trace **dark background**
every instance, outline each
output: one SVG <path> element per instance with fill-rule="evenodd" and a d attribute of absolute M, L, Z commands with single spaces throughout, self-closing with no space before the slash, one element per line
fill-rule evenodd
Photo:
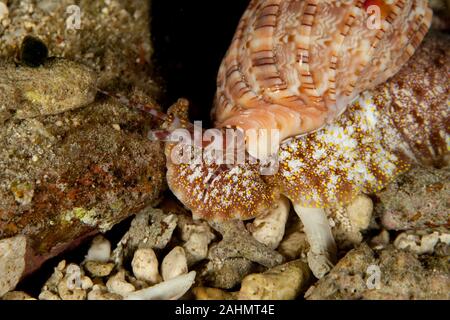
<path fill-rule="evenodd" d="M 221 61 L 229 46 L 241 16 L 250 1 L 246 0 L 152 0 L 151 19 L 151 30 L 155 52 L 154 56 L 157 73 L 163 81 L 163 86 L 165 90 L 161 103 L 165 108 L 182 96 L 191 102 L 190 114 L 191 120 L 204 120 L 204 127 L 211 127 L 210 112 L 216 87 L 216 77 Z"/>

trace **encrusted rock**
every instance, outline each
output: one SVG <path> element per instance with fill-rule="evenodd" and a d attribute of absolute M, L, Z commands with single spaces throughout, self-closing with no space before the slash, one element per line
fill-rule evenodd
<path fill-rule="evenodd" d="M 68 60 L 55 58 L 57 59 L 51 59 L 41 67 L 36 68 L 24 66 L 19 67 L 12 61 L 0 61 L 0 100 L 3 106 L 3 112 L 9 111 L 14 118 L 23 119 L 39 116 L 53 115 L 85 106 L 93 102 L 96 94 L 96 75 L 92 70 L 82 65 Z"/>
<path fill-rule="evenodd" d="M 177 216 L 173 214 L 166 215 L 162 210 L 149 207 L 137 214 L 131 224 L 130 228 L 120 241 L 113 253 L 113 258 L 117 265 L 122 265 L 123 261 L 129 259 L 131 260 L 135 251 L 139 248 L 162 249 L 168 244 L 177 225 Z"/>
<path fill-rule="evenodd" d="M 449 299 L 450 279 L 448 275 L 448 257 L 421 256 L 419 259 L 415 253 L 399 250 L 391 246 L 376 253 L 365 244 L 363 244 L 357 248 L 352 250 L 342 259 L 338 263 L 328 275 L 318 281 L 306 294 L 307 299 L 436 299 Z"/>
<path fill-rule="evenodd" d="M 283 257 L 277 252 L 269 248 L 255 239 L 245 228 L 243 222 L 236 221 L 231 221 L 229 222 L 213 223 L 212 225 L 216 230 L 222 234 L 223 238 L 218 244 L 210 248 L 209 258 L 223 261 L 228 258 L 245 258 L 249 260 L 260 264 L 266 267 L 272 267 L 278 265 L 283 261 Z"/>
<path fill-rule="evenodd" d="M 112 226 L 147 205 L 158 201 L 164 185 L 164 157 L 160 143 L 147 140 L 145 128 L 152 126 L 152 120 L 137 111 L 120 105 L 112 100 L 99 100 L 82 107 L 76 101 L 82 100 L 86 103 L 92 101 L 92 92 L 79 91 L 78 83 L 63 77 L 77 78 L 74 74 L 86 72 L 85 68 L 65 60 L 57 59 L 37 69 L 48 68 L 40 77 L 32 80 L 51 87 L 55 77 L 68 92 L 78 92 L 63 98 L 59 97 L 59 89 L 49 89 L 39 94 L 46 94 L 45 99 L 35 97 L 30 100 L 48 103 L 69 100 L 66 104 L 77 105 L 77 109 L 57 114 L 20 119 L 14 116 L 0 126 L 0 219 L 0 238 L 12 237 L 17 234 L 23 234 L 29 237 L 32 251 L 40 259 L 31 259 L 26 271 L 31 272 L 41 263 L 96 232 L 109 230 Z M 7 106 L 16 110 L 26 110 L 28 102 L 24 97 Z M 22 72 L 25 67 L 12 67 L 7 76 Z M 11 99 L 16 96 L 21 97 L 23 93 L 6 92 L 0 91 Z M 127 130 L 117 131 L 111 126 L 116 122 Z M 78 97 L 84 93 L 86 97 Z M 1 72 L 0 78 L 5 77 Z"/>
<path fill-rule="evenodd" d="M 31 34 L 40 38 L 48 45 L 50 56 L 62 57 L 87 64 L 91 68 L 99 75 L 99 85 L 104 86 L 116 82 L 134 85 L 152 96 L 159 91 L 158 87 L 149 75 L 152 69 L 151 58 L 153 50 L 150 41 L 151 37 L 149 27 L 149 3 L 135 0 L 122 0 L 98 1 L 82 0 L 76 2 L 82 15 L 78 29 L 75 16 L 67 12 L 68 7 L 75 4 L 72 0 L 33 0 L 25 2 L 18 0 L 8 0 L 6 9 L 0 19 L 0 56 L 7 57 L 13 57 L 25 36 Z"/>
<path fill-rule="evenodd" d="M 239 285 L 244 277 L 249 274 L 258 270 L 256 264 L 244 258 L 230 258 L 223 261 L 214 259 L 205 264 L 199 271 L 199 278 L 202 284 L 212 287 L 227 289 L 232 289 Z"/>
<path fill-rule="evenodd" d="M 389 184 L 385 190 L 377 194 L 379 201 L 375 207 L 377 213 L 381 218 L 383 226 L 389 230 L 397 230 L 420 229 L 442 226 L 448 228 L 450 227 L 450 169 L 415 168 L 397 179 L 393 183 Z"/>

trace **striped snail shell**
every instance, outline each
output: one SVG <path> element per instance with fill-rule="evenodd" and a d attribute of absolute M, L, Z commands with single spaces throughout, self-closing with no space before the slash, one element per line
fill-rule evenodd
<path fill-rule="evenodd" d="M 268 141 L 258 136 L 256 144 L 246 146 L 251 155 L 261 158 L 286 138 L 317 130 L 337 117 L 363 91 L 376 87 L 398 72 L 418 47 L 430 27 L 432 15 L 426 0 L 279 0 L 252 0 L 241 20 L 231 45 L 220 67 L 213 115 L 216 127 L 237 127 L 246 131 L 250 129 L 279 129 L 278 141 Z"/>

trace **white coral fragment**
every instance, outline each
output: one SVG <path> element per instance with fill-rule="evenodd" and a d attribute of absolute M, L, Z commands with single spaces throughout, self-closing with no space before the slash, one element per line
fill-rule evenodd
<path fill-rule="evenodd" d="M 190 273 L 182 275 L 172 279 L 153 286 L 148 288 L 144 289 L 128 294 L 124 298 L 127 300 L 176 300 L 182 297 L 191 287 L 194 284 L 196 273 L 195 271 L 191 271 Z"/>
<path fill-rule="evenodd" d="M 86 261 L 90 261 L 101 262 L 105 263 L 109 261 L 111 253 L 111 246 L 110 241 L 103 237 L 104 236 L 99 235 L 93 239 L 92 243 L 85 258 Z"/>
<path fill-rule="evenodd" d="M 435 231 L 431 233 L 421 232 L 419 231 L 415 233 L 409 232 L 402 233 L 394 240 L 394 246 L 399 249 L 406 250 L 413 252 L 417 254 L 430 254 L 434 252 L 436 245 L 440 242 L 450 245 L 450 234 L 442 232 Z"/>

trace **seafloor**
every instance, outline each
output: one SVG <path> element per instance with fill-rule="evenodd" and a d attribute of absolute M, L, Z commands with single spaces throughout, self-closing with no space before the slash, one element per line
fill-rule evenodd
<path fill-rule="evenodd" d="M 213 224 L 194 219 L 166 187 L 164 145 L 147 139 L 147 132 L 161 124 L 145 114 L 127 107 L 92 90 L 96 86 L 163 110 L 182 96 L 191 102 L 191 119 L 208 121 L 214 93 L 217 69 L 248 1 L 227 1 L 219 15 L 215 6 L 202 1 L 84 0 L 0 0 L 0 298 L 7 300 L 26 299 L 55 300 L 194 299 L 450 299 L 450 208 L 450 171 L 446 168 L 414 168 L 376 194 L 359 196 L 350 205 L 327 211 L 338 248 L 338 262 L 326 276 L 319 280 L 312 275 L 307 262 L 308 243 L 299 218 L 292 210 L 285 228 L 268 229 L 254 221 Z M 430 1 L 435 12 L 432 32 L 449 32 L 450 1 Z M 256 241 L 280 232 L 282 238 L 274 248 Z M 74 26 L 73 11 L 67 9 L 75 3 L 81 10 L 80 27 Z M 47 47 L 50 58 L 46 59 L 42 42 Z"/>

